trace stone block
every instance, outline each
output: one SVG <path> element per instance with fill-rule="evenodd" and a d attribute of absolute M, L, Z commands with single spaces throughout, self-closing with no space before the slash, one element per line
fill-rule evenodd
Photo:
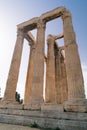
<path fill-rule="evenodd" d="M 64 107 L 65 111 L 74 112 L 87 112 L 87 99 L 81 99 L 83 100 L 80 99 L 76 99 L 78 100 L 73 100 L 67 101 L 64 103 Z"/>
<path fill-rule="evenodd" d="M 50 111 L 61 111 L 59 112 L 63 111 L 62 112 L 64 111 L 63 106 L 64 105 L 56 104 L 49 103 L 45 103 L 41 105 L 41 110 L 43 110 L 47 111 L 45 110 Z"/>
<path fill-rule="evenodd" d="M 32 103 L 28 104 L 24 104 L 24 109 L 33 110 L 40 110 L 41 109 L 41 105 L 37 103 Z"/>
<path fill-rule="evenodd" d="M 24 125 L 28 126 L 35 123 L 42 128 L 51 128 L 55 129 L 57 128 L 61 130 L 87 130 L 87 113 L 83 113 L 69 112 L 64 112 L 54 111 L 56 110 L 52 111 L 46 111 L 36 110 L 38 111 L 32 110 L 23 110 L 13 109 L 9 108 L 11 109 L 0 109 L 0 123 L 6 123 L 20 125 Z"/>

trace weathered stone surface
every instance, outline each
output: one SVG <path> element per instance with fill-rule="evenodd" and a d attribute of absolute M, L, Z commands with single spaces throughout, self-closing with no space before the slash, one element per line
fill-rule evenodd
<path fill-rule="evenodd" d="M 62 130 L 86 130 L 87 128 L 87 114 L 85 113 L 79 113 L 82 112 L 87 112 L 87 100 L 85 99 L 84 88 L 84 84 L 81 66 L 78 50 L 78 48 L 76 42 L 76 38 L 72 23 L 72 20 L 70 12 L 64 7 L 60 7 L 41 15 L 42 16 L 38 17 L 32 19 L 17 26 L 19 31 L 16 44 L 10 69 L 7 82 L 5 94 L 3 99 L 0 104 L 0 122 L 10 123 L 14 124 L 29 125 L 32 123 L 36 122 L 39 126 L 47 128 L 59 128 Z M 23 105 L 19 105 L 19 104 L 15 102 L 15 95 L 18 77 L 20 65 L 24 37 L 25 38 L 27 39 L 31 49 L 30 50 L 30 59 L 28 67 L 28 71 L 26 81 L 24 104 Z M 48 53 L 46 73 L 46 86 L 45 99 L 46 103 L 44 103 L 43 96 L 43 91 L 44 69 L 44 55 L 45 37 L 45 33 L 46 23 L 51 20 L 52 20 L 59 17 L 62 17 L 63 25 L 63 34 L 57 35 L 58 36 L 52 35 L 54 36 L 50 35 L 49 36 L 47 40 L 48 44 Z M 64 38 L 64 46 L 61 47 L 57 46 L 55 39 L 56 40 L 61 38 Z M 34 29 L 37 28 L 37 31 L 36 42 L 33 36 L 31 35 L 30 30 Z M 64 50 L 65 55 L 63 55 L 62 50 Z M 37 110 L 39 111 L 34 111 Z"/>
<path fill-rule="evenodd" d="M 38 23 L 39 18 L 43 20 L 42 21 L 48 22 L 49 21 L 59 17 L 63 14 L 66 9 L 65 7 L 59 7 L 55 9 L 53 9 L 53 10 L 43 14 L 39 17 L 32 18 L 32 19 L 22 23 L 16 26 L 19 27 L 17 28 L 24 29 L 25 31 L 29 31 L 36 28 Z"/>
<path fill-rule="evenodd" d="M 26 32 L 36 28 L 37 24 L 39 18 L 37 16 L 36 18 L 32 18 L 32 19 L 22 23 L 16 26 L 19 28 L 22 29 L 24 29 L 24 27 Z"/>
<path fill-rule="evenodd" d="M 34 111 L 24 110 L 8 109 L 0 109 L 0 123 L 19 124 L 17 125 L 28 125 L 28 126 L 35 123 L 39 125 L 40 127 L 45 128 L 54 128 L 52 129 L 59 128 L 61 130 L 87 130 L 87 113 L 80 113 L 66 112 L 50 111 Z"/>
<path fill-rule="evenodd" d="M 66 69 L 64 56 L 61 50 L 62 49 L 58 47 L 58 43 L 56 41 L 54 45 L 55 55 L 55 81 L 56 85 L 55 83 L 56 89 L 56 102 L 59 104 L 61 104 L 65 101 L 67 101 L 68 92 L 67 81 Z"/>
<path fill-rule="evenodd" d="M 74 112 L 87 112 L 87 100 L 85 99 L 74 99 L 72 100 L 67 101 L 64 103 L 64 107 L 65 111 Z"/>
<path fill-rule="evenodd" d="M 38 23 L 37 28 L 37 32 L 36 45 L 34 59 L 33 73 L 32 78 L 32 84 L 31 97 L 30 101 L 32 102 L 36 102 L 41 103 L 43 102 L 43 86 L 44 72 L 44 50 L 45 36 L 45 23 L 41 20 L 39 20 Z"/>
<path fill-rule="evenodd" d="M 47 68 L 46 75 L 46 82 L 45 97 L 45 102 L 52 103 L 56 103 L 56 95 L 55 91 L 56 93 L 55 84 L 55 62 L 54 47 L 54 42 L 55 40 L 53 36 L 49 35 L 47 40 L 48 48 L 47 60 L 46 67 Z"/>
<path fill-rule="evenodd" d="M 26 80 L 25 91 L 24 100 L 24 104 L 28 104 L 30 100 L 32 92 L 31 89 L 32 91 L 32 78 L 34 63 L 34 59 L 35 47 L 35 43 L 31 43 L 30 47 L 30 51 L 29 60 L 28 67 Z"/>
<path fill-rule="evenodd" d="M 6 86 L 5 94 L 4 95 L 4 99 L 3 97 L 2 102 L 6 102 L 6 104 L 11 103 L 9 102 L 14 103 L 17 102 L 15 100 L 15 96 L 17 84 L 19 72 L 20 65 L 22 52 L 23 44 L 24 37 L 23 34 L 22 30 L 18 30 L 17 40 L 16 43 L 14 51 L 12 60 L 9 72 L 7 81 Z"/>
<path fill-rule="evenodd" d="M 10 102 L 4 101 L 0 101 L 0 109 L 23 109 L 23 105 L 18 103 L 19 102 L 14 101 L 16 102 L 12 102 L 8 101 Z"/>
<path fill-rule="evenodd" d="M 41 103 L 35 103 L 37 102 L 33 103 L 30 103 L 24 104 L 24 109 L 27 110 L 41 110 Z"/>
<path fill-rule="evenodd" d="M 65 110 L 68 111 L 68 110 L 73 111 L 80 111 L 80 109 L 82 113 L 82 111 L 86 112 L 87 104 L 86 106 L 86 103 L 84 108 L 84 105 L 81 105 L 80 106 L 79 102 L 81 99 L 81 103 L 81 104 L 84 104 L 84 103 L 82 103 L 83 102 L 84 102 L 85 96 L 84 88 L 84 84 L 82 72 L 80 60 L 78 52 L 78 47 L 76 43 L 75 33 L 72 25 L 72 20 L 71 15 L 69 11 L 66 11 L 62 16 L 63 22 L 64 36 L 65 50 L 66 66 L 67 79 L 68 89 L 68 102 L 65 103 Z M 75 101 L 76 99 L 76 103 Z"/>
<path fill-rule="evenodd" d="M 63 106 L 64 105 L 53 103 L 45 103 L 41 105 L 41 110 L 44 111 L 56 111 L 63 112 L 64 111 Z"/>

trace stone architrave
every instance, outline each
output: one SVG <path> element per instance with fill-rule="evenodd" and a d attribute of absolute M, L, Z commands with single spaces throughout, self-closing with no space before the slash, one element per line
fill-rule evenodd
<path fill-rule="evenodd" d="M 55 82 L 55 61 L 54 48 L 54 44 L 55 40 L 53 36 L 51 35 L 49 35 L 47 39 L 48 49 L 47 62 L 46 66 L 47 65 L 46 80 L 45 96 L 45 102 L 48 103 L 56 103 L 56 97 Z"/>
<path fill-rule="evenodd" d="M 85 104 L 87 104 L 85 99 L 84 88 L 84 84 L 82 72 L 80 61 L 79 55 L 78 52 L 78 47 L 76 43 L 75 33 L 73 28 L 71 15 L 69 11 L 65 11 L 63 15 L 62 16 L 63 21 L 64 37 L 65 48 L 66 64 L 66 71 L 67 75 L 68 91 L 68 100 L 65 104 L 65 110 L 68 111 L 78 111 L 83 112 L 87 111 L 87 107 L 86 107 L 87 105 Z"/>
<path fill-rule="evenodd" d="M 16 45 L 15 46 L 12 60 L 9 72 L 7 81 L 6 85 L 6 89 L 4 94 L 4 98 L 1 100 L 7 103 L 6 104 L 10 103 L 14 104 L 16 102 L 15 97 L 16 90 L 18 78 L 20 65 L 22 52 L 23 46 L 23 39 L 24 41 L 23 31 L 22 30 L 18 30 Z"/>
<path fill-rule="evenodd" d="M 26 80 L 25 91 L 24 100 L 24 104 L 29 104 L 30 99 L 31 95 L 32 91 L 31 93 L 32 81 L 33 67 L 34 59 L 35 49 L 35 45 L 34 41 L 30 41 L 32 42 L 29 42 L 30 47 L 30 51 L 29 60 L 28 67 Z"/>

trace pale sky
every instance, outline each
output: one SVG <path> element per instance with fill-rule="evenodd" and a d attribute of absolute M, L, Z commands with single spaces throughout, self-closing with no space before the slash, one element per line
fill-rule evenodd
<path fill-rule="evenodd" d="M 64 6 L 68 9 L 69 9 L 72 14 L 72 16 L 73 24 L 76 35 L 77 42 L 80 56 L 81 62 L 84 78 L 84 82 L 86 94 L 87 97 L 87 57 L 86 59 L 87 53 L 87 44 L 86 46 L 87 40 L 87 13 L 86 15 L 87 9 L 87 0 L 80 1 L 78 0 L 36 0 L 14 0 L 16 1 L 10 0 L 0 0 L 0 80 L 1 96 L 3 96 L 6 85 L 7 77 L 9 70 L 10 65 L 14 47 L 16 39 L 16 32 L 17 28 L 16 25 L 23 22 L 28 20 L 34 17 L 38 17 L 42 14 L 57 7 Z M 25 42 L 23 52 L 21 67 L 20 72 L 17 88 L 17 90 L 21 95 L 22 98 L 23 96 L 25 84 L 25 80 L 26 76 L 28 59 L 29 53 L 29 48 L 27 44 L 27 43 L 26 39 Z M 61 20 L 59 19 L 57 19 L 47 24 L 46 35 L 50 34 L 56 35 L 63 32 L 62 27 Z M 59 41 L 59 44 L 63 42 L 61 41 Z"/>

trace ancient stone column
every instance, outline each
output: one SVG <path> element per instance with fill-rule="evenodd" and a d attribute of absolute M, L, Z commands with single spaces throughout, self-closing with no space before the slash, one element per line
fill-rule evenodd
<path fill-rule="evenodd" d="M 23 31 L 22 30 L 18 30 L 17 38 L 16 43 L 14 50 L 13 56 L 9 72 L 7 81 L 6 86 L 6 88 L 3 100 L 4 101 L 7 103 L 15 103 L 15 96 L 17 84 L 19 72 L 20 65 L 22 52 L 23 44 L 24 36 L 23 35 Z"/>
<path fill-rule="evenodd" d="M 67 101 L 67 96 L 68 92 L 67 87 L 67 80 L 66 71 L 64 57 L 62 52 L 60 48 L 59 50 L 59 48 L 56 44 L 58 43 L 55 44 L 55 50 L 54 48 L 55 52 L 55 77 L 56 91 L 56 100 L 58 104 L 61 104 L 65 101 Z"/>
<path fill-rule="evenodd" d="M 41 107 L 42 102 L 43 104 L 43 88 L 44 72 L 44 53 L 45 37 L 45 25 L 44 21 L 43 21 L 40 19 L 39 18 L 37 25 L 37 35 L 36 39 L 35 50 L 33 65 L 32 72 L 33 70 L 31 77 L 31 93 L 29 101 L 29 105 L 24 107 L 27 109 L 27 108 L 32 109 L 40 109 Z"/>
<path fill-rule="evenodd" d="M 61 89 L 60 86 L 61 88 L 60 83 L 60 53 L 58 48 L 55 42 L 54 46 L 55 58 L 55 80 L 56 94 L 56 100 L 58 104 L 61 104 Z"/>
<path fill-rule="evenodd" d="M 86 111 L 86 109 L 85 105 L 86 101 L 84 100 L 85 98 L 84 89 L 84 85 L 82 72 L 80 60 L 78 52 L 78 47 L 76 43 L 75 33 L 73 28 L 71 15 L 69 11 L 66 10 L 62 16 L 63 22 L 64 36 L 65 50 L 66 66 L 67 79 L 68 87 L 68 102 L 66 102 L 65 107 L 66 110 L 69 111 L 82 111 L 82 112 Z"/>
<path fill-rule="evenodd" d="M 48 103 L 55 103 L 56 101 L 55 86 L 55 63 L 54 48 L 54 44 L 55 40 L 53 36 L 49 35 L 47 40 L 48 48 L 47 63 L 47 67 L 46 78 L 46 82 L 45 97 L 45 102 Z"/>
<path fill-rule="evenodd" d="M 61 50 L 59 50 L 60 55 L 59 53 L 60 57 L 59 60 L 60 58 L 60 81 L 61 95 L 61 104 L 65 102 L 63 101 L 67 101 L 68 97 L 68 92 L 67 79 L 66 70 L 65 59 L 63 54 Z"/>
<path fill-rule="evenodd" d="M 35 48 L 35 44 L 32 40 L 31 42 L 29 42 L 30 47 L 30 51 L 29 60 L 28 67 L 26 80 L 25 91 L 24 100 L 24 104 L 29 104 L 30 99 L 31 95 L 32 91 L 31 93 L 32 81 L 33 68 L 34 58 Z"/>

